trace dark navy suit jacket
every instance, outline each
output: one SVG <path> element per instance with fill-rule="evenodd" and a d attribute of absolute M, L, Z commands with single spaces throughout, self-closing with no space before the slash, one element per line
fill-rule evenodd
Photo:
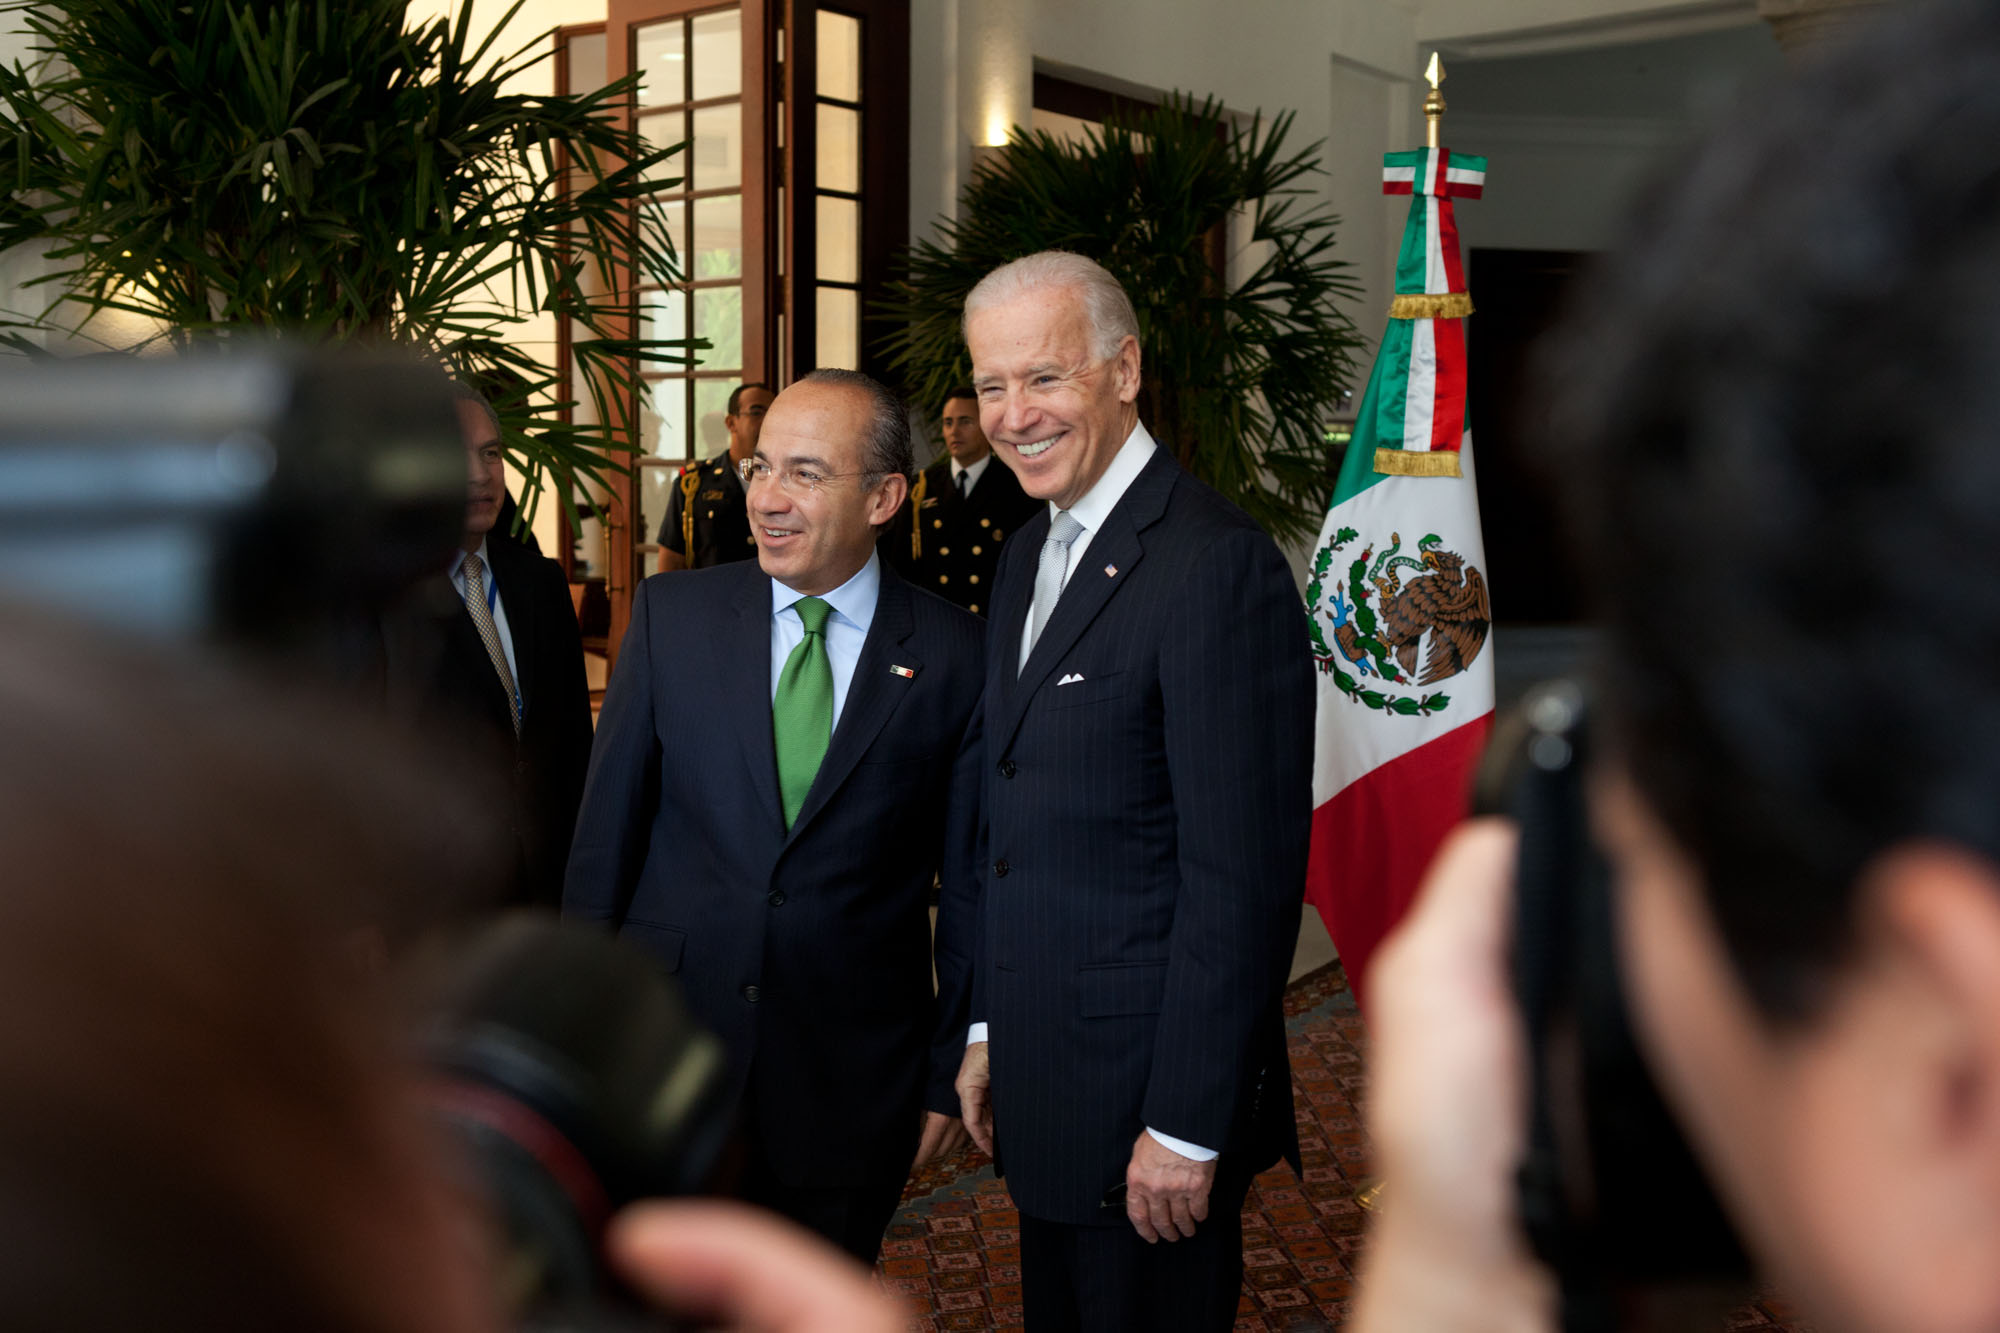
<path fill-rule="evenodd" d="M 385 698 L 391 716 L 437 736 L 456 771 L 490 793 L 496 813 L 503 811 L 513 845 L 508 882 L 496 887 L 495 900 L 552 909 L 557 907 L 592 741 L 588 691 L 579 628 L 562 568 L 497 529 L 486 539 L 490 578 L 503 601 L 514 652 L 514 673 L 524 712 L 518 736 L 513 726 L 511 702 L 461 597 L 443 573 L 424 581 L 381 622 Z"/>
<path fill-rule="evenodd" d="M 938 871 L 954 905 L 973 895 L 984 625 L 884 568 L 877 607 L 825 758 L 789 836 L 782 825 L 771 725 L 771 580 L 753 560 L 645 579 L 604 701 L 567 875 L 564 914 L 604 922 L 677 973 L 695 1013 L 728 1042 L 735 1091 L 782 1180 L 800 1186 L 859 1186 L 903 1176 L 914 1153 L 922 1106 L 957 1115 L 952 1083 L 962 1056 L 969 988 L 970 918 L 962 905 L 939 921 L 934 1001 L 928 892 Z"/>
<path fill-rule="evenodd" d="M 1159 449 L 1092 537 L 1018 680 L 1015 666 L 1049 514 L 1031 520 L 1004 551 L 988 649 L 986 814 L 990 840 L 972 1018 L 989 1022 L 992 1093 L 1000 1154 L 1015 1202 L 1030 1216 L 1071 1224 L 1128 1226 L 1122 1208 L 1099 1207 L 1107 1189 L 1121 1181 L 1142 1126 L 1217 1150 L 1257 1170 L 1297 1151 L 1280 1001 L 1297 934 L 1310 823 L 1314 685 L 1298 594 L 1284 557 L 1249 517 L 1191 478 Z"/>

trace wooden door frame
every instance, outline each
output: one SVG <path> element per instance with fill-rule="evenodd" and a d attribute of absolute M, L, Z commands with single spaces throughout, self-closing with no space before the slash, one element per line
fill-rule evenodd
<path fill-rule="evenodd" d="M 734 5 L 713 0 L 607 0 L 607 81 L 613 82 L 632 73 L 633 29 L 662 20 L 734 7 L 741 14 L 743 149 L 743 377 L 746 382 L 772 378 L 774 335 L 769 318 L 772 239 L 767 220 L 771 213 L 773 127 L 769 116 L 776 38 L 769 21 L 768 0 L 744 0 Z M 635 456 L 612 475 L 606 587 L 611 609 L 607 655 L 613 664 L 630 619 L 631 600 L 646 572 L 639 568 L 637 460 Z M 628 263 L 617 270 L 624 336 L 636 336 L 639 275 Z M 634 439 L 638 438 L 638 403 L 620 403 Z M 620 125 L 631 127 L 634 109 L 627 103 L 616 112 Z"/>

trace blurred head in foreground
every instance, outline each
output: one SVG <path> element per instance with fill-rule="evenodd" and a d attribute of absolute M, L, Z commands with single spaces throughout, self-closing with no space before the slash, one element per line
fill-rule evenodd
<path fill-rule="evenodd" d="M 1707 145 L 1645 213 L 1559 355 L 1558 408 L 1607 635 L 1603 701 L 1617 758 L 1596 793 L 1599 833 L 1618 866 L 1627 970 L 1650 1053 L 1750 1235 L 1794 1290 L 1872 1329 L 2000 1327 L 2000 578 L 2000 342 L 1990 313 L 2000 306 L 2000 11 L 1989 4 L 1907 7 Z"/>
<path fill-rule="evenodd" d="M 328 729 L 306 709 L 191 661 L 128 649 L 17 610 L 0 609 L 0 844 L 8 853 L 0 920 L 0 1307 L 15 1326 L 115 1330 L 453 1330 L 489 1327 L 476 1232 L 444 1175 L 357 942 L 394 935 L 404 912 L 475 863 L 471 816 L 424 780 L 424 764 L 387 762 L 373 741 Z"/>

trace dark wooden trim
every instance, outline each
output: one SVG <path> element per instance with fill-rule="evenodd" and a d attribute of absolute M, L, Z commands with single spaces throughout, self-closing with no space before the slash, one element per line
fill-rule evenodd
<path fill-rule="evenodd" d="M 1118 111 L 1143 111 L 1155 109 L 1160 102 L 1150 99 L 1139 99 L 1083 84 L 1048 73 L 1038 72 L 1033 75 L 1032 106 L 1036 108 L 1101 124 Z"/>

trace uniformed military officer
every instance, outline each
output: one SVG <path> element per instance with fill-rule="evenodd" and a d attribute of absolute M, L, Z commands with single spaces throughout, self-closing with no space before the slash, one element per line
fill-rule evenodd
<path fill-rule="evenodd" d="M 922 473 L 902 511 L 889 524 L 881 541 L 882 554 L 913 582 L 977 614 L 985 614 L 1004 537 L 1037 513 L 1041 503 L 1025 495 L 1009 468 L 994 457 L 979 424 L 978 403 L 970 387 L 950 390 L 940 410 L 947 454 Z"/>
<path fill-rule="evenodd" d="M 657 539 L 660 545 L 658 571 L 663 573 L 689 568 L 701 568 L 753 557 L 757 553 L 747 514 L 746 499 L 736 466 L 754 453 L 766 411 L 775 395 L 761 382 L 738 385 L 728 399 L 725 421 L 730 443 L 728 451 L 704 462 L 688 464 L 677 479 Z"/>

